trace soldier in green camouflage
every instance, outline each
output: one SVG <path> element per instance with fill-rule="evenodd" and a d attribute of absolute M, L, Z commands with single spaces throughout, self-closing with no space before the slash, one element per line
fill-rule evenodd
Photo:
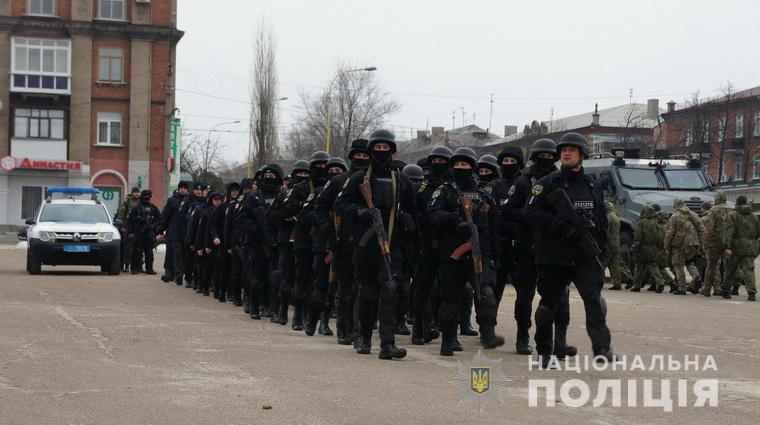
<path fill-rule="evenodd" d="M 657 288 L 664 285 L 664 280 L 661 275 L 658 263 L 660 253 L 663 248 L 663 239 L 660 234 L 657 221 L 655 217 L 656 214 L 652 206 L 646 204 L 641 210 L 640 216 L 632 247 L 636 264 L 635 277 L 635 283 L 632 292 L 640 292 L 642 285 L 649 281 Z"/>
<path fill-rule="evenodd" d="M 614 205 L 610 202 L 606 200 L 605 205 L 607 213 L 608 226 L 607 233 L 607 251 L 604 260 L 604 266 L 609 269 L 612 285 L 611 290 L 620 290 L 622 273 L 621 265 L 620 228 L 620 218 Z"/>
<path fill-rule="evenodd" d="M 687 269 L 692 278 L 692 288 L 699 281 L 700 275 L 694 261 L 700 250 L 702 245 L 704 230 L 703 224 L 699 217 L 686 206 L 683 200 L 678 199 L 674 203 L 675 212 L 668 221 L 664 243 L 666 255 L 670 262 L 671 267 L 676 277 L 678 288 L 673 293 L 677 295 L 685 295 L 687 286 L 684 268 Z"/>
<path fill-rule="evenodd" d="M 670 265 L 669 260 L 665 252 L 664 243 L 658 257 L 658 265 L 661 275 L 664 280 L 670 287 L 670 293 L 677 291 L 677 286 L 674 278 L 670 274 L 667 269 Z M 657 222 L 659 231 L 662 239 L 664 240 L 667 224 L 670 218 L 670 214 L 661 210 L 661 206 L 658 204 L 654 204 L 653 207 L 655 211 L 655 219 Z M 653 291 L 658 291 L 660 294 L 665 287 L 653 287 L 648 290 Z"/>
<path fill-rule="evenodd" d="M 743 283 L 748 293 L 748 301 L 755 301 L 756 293 L 754 265 L 754 261 L 758 253 L 758 241 L 760 237 L 760 222 L 752 212 L 751 205 L 748 205 L 746 197 L 738 196 L 735 209 L 730 215 L 734 230 L 731 238 L 730 251 L 730 259 L 726 278 L 723 283 L 722 290 L 723 297 L 727 299 L 731 298 L 730 292 L 732 284 L 736 287 Z"/>
<path fill-rule="evenodd" d="M 709 211 L 705 220 L 705 232 L 704 247 L 706 263 L 706 269 L 704 279 L 704 285 L 701 294 L 707 297 L 711 296 L 711 292 L 714 288 L 715 294 L 719 294 L 721 290 L 721 277 L 720 272 L 721 260 L 730 253 L 730 247 L 734 229 L 732 224 L 731 217 L 732 210 L 726 203 L 726 194 L 720 190 L 715 196 L 715 204 Z"/>

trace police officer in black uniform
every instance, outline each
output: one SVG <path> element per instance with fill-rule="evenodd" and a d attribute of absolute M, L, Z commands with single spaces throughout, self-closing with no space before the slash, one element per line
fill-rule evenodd
<path fill-rule="evenodd" d="M 328 249 L 332 252 L 331 265 L 335 271 L 337 284 L 335 291 L 336 331 L 338 343 L 342 345 L 350 345 L 354 340 L 359 338 L 358 313 L 358 303 L 355 296 L 358 292 L 355 283 L 352 258 L 354 242 L 355 217 L 339 215 L 334 207 L 336 199 L 351 175 L 360 170 L 364 170 L 369 166 L 370 160 L 367 139 L 356 139 L 352 143 L 348 156 L 350 162 L 349 171 L 332 177 L 314 203 L 316 225 L 323 234 L 328 235 Z"/>
<path fill-rule="evenodd" d="M 184 239 L 183 273 L 184 275 L 186 288 L 196 288 L 195 273 L 197 266 L 196 260 L 197 256 L 194 244 L 195 240 L 195 236 L 199 215 L 195 214 L 196 209 L 203 206 L 205 202 L 205 198 L 203 192 L 205 185 L 203 182 L 197 181 L 193 183 L 191 194 L 181 208 L 179 214 L 185 217 L 186 227 Z"/>
<path fill-rule="evenodd" d="M 136 275 L 141 269 L 140 261 L 143 255 L 145 259 L 145 273 L 152 275 L 156 274 L 153 268 L 154 257 L 153 252 L 155 241 L 155 231 L 160 219 L 160 212 L 157 207 L 150 202 L 152 195 L 152 190 L 144 190 L 140 192 L 139 204 L 132 209 L 128 215 L 128 237 L 134 238 L 134 249 L 132 258 L 131 273 Z"/>
<path fill-rule="evenodd" d="M 562 136 L 557 146 L 562 165 L 560 171 L 540 179 L 532 189 L 530 199 L 525 209 L 526 220 L 534 222 L 536 259 L 539 277 L 538 289 L 541 299 L 535 314 L 536 326 L 536 348 L 543 365 L 548 365 L 553 352 L 552 327 L 558 305 L 570 282 L 574 283 L 583 301 L 586 314 L 586 329 L 591 340 L 594 355 L 603 357 L 612 362 L 614 358 L 611 348 L 611 335 L 606 323 L 606 305 L 601 295 L 604 273 L 600 258 L 604 258 L 607 239 L 606 233 L 607 227 L 606 211 L 600 194 L 594 187 L 592 179 L 584 174 L 582 162 L 589 154 L 587 141 L 582 134 L 571 132 Z M 582 244 L 581 230 L 571 225 L 567 216 L 558 212 L 557 205 L 561 205 L 564 199 L 561 191 L 565 192 L 572 203 L 573 214 L 584 215 L 588 218 L 585 228 L 595 239 L 601 251 L 595 258 Z"/>
<path fill-rule="evenodd" d="M 412 345 L 422 345 L 437 338 L 439 334 L 436 328 L 435 318 L 438 313 L 437 297 L 434 290 L 438 273 L 440 241 L 440 230 L 430 223 L 426 212 L 431 202 L 433 194 L 439 187 L 450 178 L 450 168 L 449 163 L 453 152 L 447 146 L 437 146 L 431 150 L 427 158 L 427 163 L 430 169 L 430 175 L 422 184 L 415 194 L 415 201 L 419 219 L 421 239 L 420 244 L 420 256 L 417 262 L 417 273 L 414 279 Z"/>
<path fill-rule="evenodd" d="M 371 134 L 368 148 L 372 161 L 369 169 L 354 173 L 349 179 L 336 202 L 335 209 L 344 217 L 351 216 L 356 219 L 354 260 L 355 276 L 359 285 L 361 341 L 356 353 L 363 354 L 370 354 L 373 325 L 378 317 L 381 349 L 378 358 L 385 359 L 402 358 L 406 356 L 406 350 L 395 345 L 397 289 L 397 280 L 401 272 L 404 240 L 401 239 L 399 222 L 401 213 L 405 212 L 415 217 L 415 207 L 411 184 L 406 176 L 391 170 L 392 155 L 396 150 L 395 136 L 389 130 L 379 129 Z M 376 239 L 372 232 L 371 224 L 373 213 L 362 195 L 360 186 L 367 183 L 371 189 L 373 203 L 380 213 L 390 246 L 390 277 L 387 281 L 382 270 L 384 260 Z"/>
<path fill-rule="evenodd" d="M 201 293 L 205 296 L 209 296 L 212 283 L 216 283 L 214 277 L 216 251 L 218 250 L 221 244 L 221 239 L 211 223 L 214 212 L 222 207 L 224 195 L 221 193 L 213 190 L 208 193 L 206 203 L 202 210 L 197 210 L 200 215 L 197 223 L 195 241 L 196 252 L 200 268 L 200 277 L 196 276 L 198 283 L 196 290 L 197 293 Z"/>
<path fill-rule="evenodd" d="M 223 204 L 214 210 L 210 217 L 209 228 L 215 256 L 214 261 L 214 298 L 221 302 L 226 302 L 228 294 L 233 294 L 229 286 L 231 261 L 231 254 L 226 248 L 226 240 L 225 225 L 227 221 L 227 217 L 234 206 L 240 194 L 240 184 L 236 182 L 231 182 L 226 186 L 226 190 Z"/>
<path fill-rule="evenodd" d="M 164 238 L 166 246 L 166 256 L 171 258 L 171 268 L 166 268 L 162 280 L 166 282 L 174 281 L 178 285 L 182 285 L 184 251 L 183 240 L 187 225 L 187 218 L 186 214 L 182 213 L 182 209 L 187 200 L 189 189 L 189 183 L 186 181 L 180 181 L 177 186 L 177 190 L 173 194 L 167 201 L 161 213 L 161 218 L 156 230 L 157 235 L 164 233 Z"/>
<path fill-rule="evenodd" d="M 488 154 L 480 157 L 477 163 L 477 183 L 479 188 L 484 188 L 491 182 L 497 179 L 499 176 L 498 172 L 499 168 L 497 162 L 497 158 L 492 155 Z"/>
<path fill-rule="evenodd" d="M 250 274 L 244 275 L 244 262 L 248 263 L 250 259 L 249 251 L 246 246 L 245 233 L 241 226 L 241 212 L 247 198 L 253 192 L 253 179 L 249 178 L 241 179 L 240 187 L 243 193 L 236 200 L 232 202 L 225 218 L 224 233 L 224 247 L 230 257 L 229 278 L 229 289 L 232 295 L 232 301 L 235 306 L 242 306 L 242 295 L 243 283 L 250 278 Z M 250 273 L 250 267 L 246 266 L 245 271 Z"/>

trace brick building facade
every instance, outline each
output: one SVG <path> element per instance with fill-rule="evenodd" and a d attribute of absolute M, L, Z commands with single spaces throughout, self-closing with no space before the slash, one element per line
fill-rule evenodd
<path fill-rule="evenodd" d="M 153 190 L 155 203 L 164 200 L 169 176 L 166 170 L 169 124 L 174 114 L 175 58 L 176 46 L 184 33 L 176 29 L 177 0 L 0 0 L 0 152 L 0 225 L 18 225 L 35 212 L 44 195 L 44 188 L 54 186 L 93 186 L 103 190 L 106 204 L 112 212 L 131 185 Z"/>

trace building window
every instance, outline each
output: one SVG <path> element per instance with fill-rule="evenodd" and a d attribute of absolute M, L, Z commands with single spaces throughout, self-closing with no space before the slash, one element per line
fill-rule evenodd
<path fill-rule="evenodd" d="M 99 18 L 103 19 L 114 20 L 125 20 L 125 0 L 99 0 Z"/>
<path fill-rule="evenodd" d="M 123 50 L 119 48 L 101 48 L 99 51 L 99 81 L 110 82 L 123 82 L 123 77 L 122 69 L 123 63 Z"/>
<path fill-rule="evenodd" d="M 706 121 L 704 125 L 703 135 L 702 140 L 703 143 L 709 143 L 710 139 L 710 125 L 709 121 Z"/>
<path fill-rule="evenodd" d="M 29 38 L 13 37 L 12 41 L 11 68 L 12 72 L 11 85 L 11 91 L 40 91 L 69 92 L 69 81 L 71 57 L 70 40 Z"/>
<path fill-rule="evenodd" d="M 744 130 L 743 121 L 744 115 L 740 114 L 736 116 L 735 121 L 735 137 L 738 138 L 743 138 L 743 134 Z"/>
<path fill-rule="evenodd" d="M 54 16 L 55 8 L 55 0 L 28 0 L 27 9 L 27 14 L 31 15 L 50 16 Z"/>
<path fill-rule="evenodd" d="M 22 198 L 21 219 L 24 220 L 28 218 L 36 218 L 36 215 L 43 201 L 43 187 L 37 186 L 22 186 Z"/>
<path fill-rule="evenodd" d="M 755 179 L 760 179 L 760 155 L 755 155 L 753 158 L 753 165 L 752 178 Z"/>
<path fill-rule="evenodd" d="M 760 112 L 755 113 L 754 126 L 754 130 L 753 132 L 754 136 L 760 136 Z"/>
<path fill-rule="evenodd" d="M 735 156 L 735 171 L 734 180 L 744 180 L 744 158 L 741 156 Z"/>
<path fill-rule="evenodd" d="M 18 138 L 52 139 L 59 140 L 64 140 L 64 130 L 65 126 L 63 110 L 53 110 L 16 108 L 14 111 L 14 126 L 13 137 Z"/>
<path fill-rule="evenodd" d="M 121 146 L 122 135 L 121 134 L 122 122 L 121 113 L 116 113 L 102 112 L 98 114 L 98 134 L 97 143 L 98 145 Z"/>
<path fill-rule="evenodd" d="M 719 141 L 722 142 L 725 140 L 725 133 L 727 122 L 725 117 L 721 118 L 720 117 L 719 124 L 718 134 L 719 136 Z"/>

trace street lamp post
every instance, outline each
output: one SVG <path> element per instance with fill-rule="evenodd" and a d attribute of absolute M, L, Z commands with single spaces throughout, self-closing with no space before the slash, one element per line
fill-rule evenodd
<path fill-rule="evenodd" d="M 215 128 L 222 126 L 222 125 L 237 124 L 241 122 L 242 121 L 237 120 L 235 121 L 230 121 L 218 123 L 211 127 L 208 132 L 207 143 L 211 144 L 211 133 L 217 129 Z M 204 180 L 207 180 L 208 170 L 207 171 L 208 164 L 204 164 L 204 171 L 203 169 L 204 176 Z"/>
<path fill-rule="evenodd" d="M 255 121 L 256 116 L 252 116 L 249 125 L 249 139 L 247 161 L 247 177 L 253 177 L 253 145 Z M 277 99 L 278 102 L 288 100 L 288 97 L 282 97 Z"/>
<path fill-rule="evenodd" d="M 332 78 L 328 87 L 327 110 L 327 120 L 326 133 L 325 150 L 330 155 L 331 143 L 332 112 L 331 109 L 331 94 L 333 85 L 336 79 L 341 76 L 347 73 L 354 72 L 362 72 L 360 71 L 371 72 L 377 70 L 377 67 L 373 66 L 368 67 L 352 69 L 339 72 L 336 76 Z"/>

